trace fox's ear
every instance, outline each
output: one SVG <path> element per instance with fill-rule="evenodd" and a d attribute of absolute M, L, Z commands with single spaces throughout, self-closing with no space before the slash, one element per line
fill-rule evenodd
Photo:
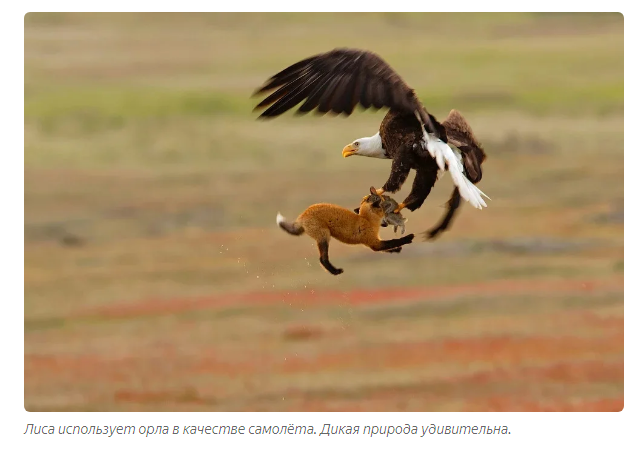
<path fill-rule="evenodd" d="M 376 189 L 372 186 L 371 188 L 370 186 L 370 193 L 376 195 L 374 194 L 378 194 L 377 193 Z"/>

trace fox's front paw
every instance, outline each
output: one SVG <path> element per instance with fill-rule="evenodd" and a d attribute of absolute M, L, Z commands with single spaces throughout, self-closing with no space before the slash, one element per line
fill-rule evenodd
<path fill-rule="evenodd" d="M 388 249 L 390 250 L 385 250 L 385 252 L 390 253 L 400 253 L 402 251 L 402 247 L 395 247 L 397 248 Z"/>
<path fill-rule="evenodd" d="M 401 241 L 402 239 L 406 245 L 407 244 L 412 243 L 412 242 L 414 238 L 414 234 L 409 234 L 409 235 L 402 237 Z"/>
<path fill-rule="evenodd" d="M 333 271 L 331 271 L 332 274 L 337 276 L 338 275 L 342 274 L 345 271 L 341 268 L 338 268 Z"/>

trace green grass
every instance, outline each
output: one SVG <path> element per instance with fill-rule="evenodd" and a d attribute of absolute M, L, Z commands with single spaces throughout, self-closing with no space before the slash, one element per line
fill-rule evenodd
<path fill-rule="evenodd" d="M 139 88 L 91 87 L 76 87 L 59 89 L 46 94 L 40 94 L 27 100 L 25 107 L 25 115 L 27 120 L 41 121 L 47 124 L 57 120 L 74 122 L 78 121 L 83 127 L 82 132 L 91 133 L 100 130 L 96 126 L 104 125 L 107 129 L 122 126 L 128 121 L 142 119 L 224 115 L 247 113 L 247 105 L 243 105 L 233 96 L 218 92 L 196 91 L 170 91 L 160 88 L 153 89 Z"/>

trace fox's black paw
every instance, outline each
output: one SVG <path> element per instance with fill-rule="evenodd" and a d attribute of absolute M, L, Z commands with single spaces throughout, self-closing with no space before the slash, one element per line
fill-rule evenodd
<path fill-rule="evenodd" d="M 390 253 L 400 253 L 402 251 L 402 247 L 396 247 L 398 248 L 394 248 L 387 250 L 385 250 L 385 252 Z"/>
<path fill-rule="evenodd" d="M 332 270 L 331 273 L 336 276 L 341 274 L 345 271 L 343 269 L 339 268 Z"/>
<path fill-rule="evenodd" d="M 401 240 L 403 240 L 405 244 L 407 244 L 412 243 L 412 242 L 414 238 L 414 234 L 408 234 L 408 235 L 403 237 Z"/>

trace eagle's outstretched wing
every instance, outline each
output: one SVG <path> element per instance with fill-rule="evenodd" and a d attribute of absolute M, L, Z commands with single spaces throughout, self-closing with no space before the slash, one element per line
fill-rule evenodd
<path fill-rule="evenodd" d="M 331 113 L 350 115 L 358 103 L 365 109 L 387 107 L 394 111 L 409 114 L 417 114 L 428 130 L 446 141 L 444 129 L 438 121 L 425 109 L 412 88 L 407 85 L 399 74 L 381 58 L 374 53 L 357 49 L 338 48 L 328 52 L 319 54 L 302 60 L 290 66 L 271 77 L 265 84 L 254 92 L 253 96 L 274 91 L 255 107 L 255 110 L 266 109 L 261 113 L 260 118 L 276 117 L 303 102 L 296 113 L 303 114 L 316 109 L 321 114 Z"/>

